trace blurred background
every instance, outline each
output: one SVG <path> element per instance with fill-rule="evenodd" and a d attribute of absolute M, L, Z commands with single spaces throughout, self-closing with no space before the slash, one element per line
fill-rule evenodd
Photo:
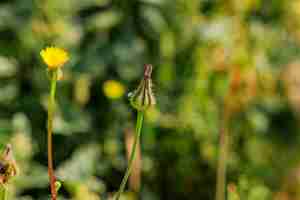
<path fill-rule="evenodd" d="M 57 110 L 54 122 L 55 165 L 57 177 L 63 183 L 59 199 L 86 200 L 109 200 L 117 190 L 126 168 L 127 156 L 134 131 L 136 112 L 129 106 L 127 94 L 137 86 L 143 72 L 143 63 L 150 63 L 154 65 L 153 79 L 158 105 L 147 112 L 142 134 L 141 147 L 127 191 L 123 196 L 123 200 L 169 200 L 214 199 L 217 157 L 218 153 L 218 137 L 225 99 L 230 108 L 231 116 L 228 126 L 230 137 L 230 153 L 228 164 L 229 199 L 234 200 L 238 192 L 241 200 L 300 200 L 300 136 L 299 132 L 300 90 L 300 0 L 86 0 L 0 0 L 0 147 L 12 143 L 20 174 L 10 184 L 10 199 L 23 200 L 40 200 L 49 199 L 47 168 L 46 134 L 47 100 L 49 85 L 45 66 L 39 55 L 40 50 L 49 45 L 55 45 L 69 50 L 71 59 L 63 69 L 63 80 L 58 83 Z"/>

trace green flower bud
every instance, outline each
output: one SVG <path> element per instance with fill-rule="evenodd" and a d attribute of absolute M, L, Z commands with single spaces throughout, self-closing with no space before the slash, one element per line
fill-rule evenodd
<path fill-rule="evenodd" d="M 147 63 L 144 67 L 144 74 L 143 78 L 140 83 L 137 89 L 133 92 L 129 94 L 130 102 L 133 107 L 139 111 L 144 111 L 148 109 L 150 107 L 156 104 L 156 103 L 155 97 L 152 90 L 152 82 L 151 77 L 152 69 L 152 65 L 148 64 Z"/>

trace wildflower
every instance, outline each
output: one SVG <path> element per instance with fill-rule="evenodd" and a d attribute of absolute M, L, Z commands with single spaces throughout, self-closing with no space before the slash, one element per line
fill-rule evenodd
<path fill-rule="evenodd" d="M 156 104 L 155 96 L 154 95 L 152 89 L 152 82 L 151 77 L 152 69 L 152 65 L 148 64 L 147 63 L 144 67 L 144 74 L 143 78 L 140 83 L 138 87 L 134 92 L 129 94 L 130 102 L 133 107 L 139 111 L 144 111 Z"/>
<path fill-rule="evenodd" d="M 41 50 L 40 54 L 44 62 L 48 65 L 48 69 L 50 70 L 57 69 L 63 66 L 69 59 L 68 53 L 64 50 L 60 48 L 54 47 L 48 47 L 45 49 Z"/>
<path fill-rule="evenodd" d="M 58 188 L 56 184 L 56 179 L 54 173 L 53 163 L 52 146 L 53 122 L 53 118 L 55 110 L 55 103 L 56 85 L 58 80 L 62 79 L 63 74 L 61 68 L 69 59 L 68 53 L 64 50 L 60 48 L 52 47 L 47 47 L 47 48 L 41 51 L 40 54 L 45 63 L 48 65 L 48 69 L 50 81 L 50 86 L 48 111 L 47 128 L 47 132 L 48 160 L 48 172 L 50 184 L 51 194 L 51 200 L 56 200 L 57 198 L 57 192 Z"/>
<path fill-rule="evenodd" d="M 125 92 L 125 88 L 120 82 L 113 80 L 107 80 L 103 85 L 103 91 L 105 95 L 106 96 L 111 99 L 117 99 L 123 96 Z"/>

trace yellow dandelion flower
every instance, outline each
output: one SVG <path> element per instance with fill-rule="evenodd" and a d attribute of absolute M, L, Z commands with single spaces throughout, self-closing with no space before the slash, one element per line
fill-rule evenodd
<path fill-rule="evenodd" d="M 45 49 L 41 50 L 40 54 L 44 62 L 48 65 L 48 69 L 50 70 L 59 68 L 63 66 L 69 59 L 68 53 L 64 50 L 60 48 L 52 47 L 48 47 Z"/>
<path fill-rule="evenodd" d="M 113 80 L 108 80 L 104 82 L 103 87 L 103 91 L 106 97 L 110 98 L 111 99 L 117 99 L 123 96 L 125 92 L 125 88 L 120 82 Z"/>

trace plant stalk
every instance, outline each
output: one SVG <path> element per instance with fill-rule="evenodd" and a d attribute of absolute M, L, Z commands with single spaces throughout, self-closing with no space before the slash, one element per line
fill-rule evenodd
<path fill-rule="evenodd" d="M 57 198 L 57 193 L 55 187 L 55 178 L 53 164 L 53 148 L 52 144 L 53 124 L 53 118 L 55 110 L 55 97 L 56 91 L 57 75 L 57 71 L 55 70 L 52 72 L 50 72 L 51 80 L 49 101 L 48 102 L 48 112 L 47 131 L 47 136 L 48 156 L 48 172 L 50 184 L 51 194 L 51 200 L 56 200 Z"/>
<path fill-rule="evenodd" d="M 135 157 L 137 144 L 139 143 L 141 132 L 143 121 L 144 116 L 144 112 L 140 111 L 138 111 L 136 125 L 136 130 L 135 135 L 134 142 L 130 156 L 127 169 L 123 178 L 119 189 L 116 195 L 115 200 L 119 200 L 119 199 L 125 188 L 128 178 L 130 175 L 132 167 L 133 162 Z"/>
<path fill-rule="evenodd" d="M 216 193 L 216 200 L 225 200 L 226 186 L 226 173 L 228 149 L 229 137 L 228 133 L 229 113 L 226 105 L 225 103 L 225 107 L 222 119 L 221 120 L 220 134 L 219 143 L 219 156 L 217 172 L 217 176 Z"/>
<path fill-rule="evenodd" d="M 8 198 L 8 189 L 5 185 L 1 185 L 1 187 L 0 200 L 7 200 Z"/>

